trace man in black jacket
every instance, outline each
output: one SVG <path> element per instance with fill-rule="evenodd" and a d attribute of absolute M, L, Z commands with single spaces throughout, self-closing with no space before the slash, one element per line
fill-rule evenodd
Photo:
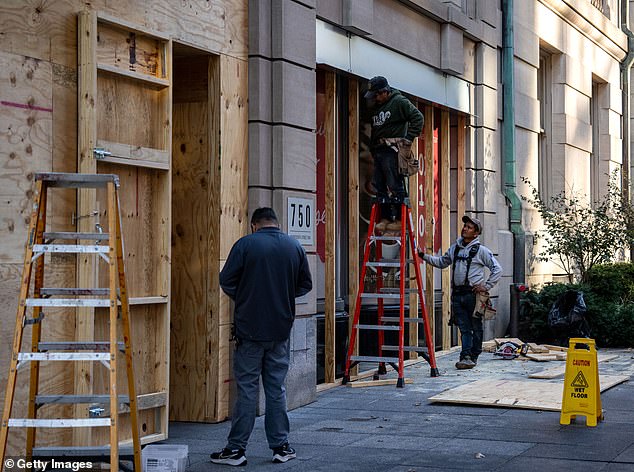
<path fill-rule="evenodd" d="M 374 103 L 371 119 L 372 132 L 371 137 L 371 150 L 374 160 L 374 172 L 373 183 L 377 192 L 377 200 L 381 205 L 381 220 L 377 225 L 377 230 L 382 231 L 400 229 L 400 224 L 394 222 L 400 217 L 400 204 L 407 201 L 408 196 L 405 187 L 404 176 L 399 173 L 398 160 L 398 146 L 411 146 L 413 140 L 421 134 L 424 121 L 422 113 L 404 96 L 397 90 L 390 87 L 386 78 L 381 76 L 377 76 L 370 79 L 365 97 L 369 101 Z M 391 198 L 388 194 L 388 188 L 391 193 Z"/>
<path fill-rule="evenodd" d="M 285 462 L 296 457 L 295 450 L 288 445 L 289 424 L 284 384 L 289 365 L 289 338 L 295 315 L 295 298 L 308 293 L 312 288 L 312 280 L 305 251 L 297 240 L 281 232 L 275 212 L 270 208 L 258 208 L 253 214 L 251 221 L 252 234 L 239 239 L 232 248 L 220 276 L 220 284 L 224 292 L 235 301 L 234 324 L 236 344 L 234 359 L 234 375 L 237 386 L 237 397 L 232 417 L 232 425 L 225 449 L 211 455 L 211 462 L 237 466 L 246 464 L 245 450 L 255 422 L 257 395 L 261 375 L 266 399 L 265 429 L 269 446 L 273 451 L 273 462 Z"/>

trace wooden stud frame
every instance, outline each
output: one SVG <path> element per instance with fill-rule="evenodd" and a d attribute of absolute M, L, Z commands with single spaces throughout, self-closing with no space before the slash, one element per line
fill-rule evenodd
<path fill-rule="evenodd" d="M 465 212 L 466 183 L 465 168 L 465 152 L 466 128 L 465 126 L 466 120 L 464 115 L 460 114 L 457 118 L 457 141 L 456 145 L 457 149 L 457 187 L 456 191 L 457 201 L 457 234 L 460 235 L 463 223 L 461 219 Z"/>
<path fill-rule="evenodd" d="M 326 223 L 325 228 L 325 383 L 331 383 L 335 381 L 335 306 L 336 292 L 335 288 L 336 282 L 336 214 L 336 74 L 328 70 L 325 74 L 326 85 L 325 124 L 325 196 Z"/>
<path fill-rule="evenodd" d="M 348 229 L 349 233 L 348 244 L 348 272 L 349 328 L 349 337 L 353 326 L 353 314 L 355 310 L 356 298 L 359 286 L 359 178 L 359 84 L 357 79 L 352 78 L 347 81 L 349 94 L 348 101 L 348 198 L 349 205 L 348 210 Z M 358 367 L 354 366 L 349 373 L 353 376 L 358 375 Z M 353 355 L 358 355 L 358 343 L 355 344 Z"/>
<path fill-rule="evenodd" d="M 434 108 L 430 105 L 426 105 L 424 112 L 425 121 L 423 130 L 425 147 L 424 152 L 425 180 L 425 202 L 426 206 L 425 231 L 426 237 L 425 242 L 426 246 L 425 251 L 432 254 L 434 246 L 434 224 L 433 220 L 434 182 L 433 134 L 434 122 Z M 427 304 L 430 326 L 435 345 L 435 333 L 436 329 L 435 322 L 434 278 L 434 268 L 429 264 L 425 264 L 425 296 Z"/>
<path fill-rule="evenodd" d="M 445 250 L 451 245 L 450 204 L 450 126 L 449 113 L 446 109 L 441 112 L 440 137 L 440 152 L 441 208 L 442 227 L 441 232 L 441 247 Z M 442 317 L 443 341 L 442 345 L 443 349 L 448 349 L 451 345 L 451 328 L 448 324 L 451 310 L 451 272 L 448 270 L 441 272 L 442 288 Z"/>
<path fill-rule="evenodd" d="M 161 404 L 155 404 L 141 414 L 140 420 L 148 430 L 141 442 L 146 443 L 167 438 L 168 423 L 167 391 L 169 384 L 171 216 L 171 150 L 172 129 L 171 42 L 168 38 L 94 11 L 82 11 L 78 20 L 79 50 L 79 87 L 78 172 L 83 173 L 116 173 L 121 179 L 122 226 L 127 253 L 133 255 L 127 259 L 128 288 L 134 302 L 130 313 L 133 341 L 137 355 L 134 361 L 139 393 L 153 395 L 166 400 Z M 116 223 L 105 209 L 109 207 L 105 193 L 90 189 L 78 189 L 77 231 L 92 232 L 103 217 L 111 233 Z M 79 307 L 77 311 L 76 340 L 91 341 L 105 335 L 108 329 L 114 329 L 101 309 Z M 114 385 L 117 374 L 115 369 L 108 379 L 86 362 L 75 371 L 75 394 L 92 395 L 96 385 Z M 106 274 L 96 268 L 94 254 L 80 254 L 78 258 L 77 283 L 79 287 L 98 287 Z M 89 446 L 106 440 L 102 431 L 74 430 L 73 444 Z M 139 60 L 133 64 L 119 63 L 122 56 L 115 51 L 129 40 L 134 42 Z M 88 415 L 84 406 L 75 411 L 77 419 Z M 114 156 L 99 151 L 99 145 L 107 148 Z M 116 421 L 128 423 L 130 418 L 122 416 Z M 152 67 L 146 67 L 143 61 L 151 61 Z M 137 151 L 125 153 L 125 149 Z"/>

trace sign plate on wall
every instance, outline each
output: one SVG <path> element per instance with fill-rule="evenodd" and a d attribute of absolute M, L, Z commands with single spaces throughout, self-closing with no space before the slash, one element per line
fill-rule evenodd
<path fill-rule="evenodd" d="M 294 237 L 304 246 L 314 246 L 314 240 L 315 212 L 313 199 L 289 197 L 287 205 L 287 231 L 289 235 Z"/>

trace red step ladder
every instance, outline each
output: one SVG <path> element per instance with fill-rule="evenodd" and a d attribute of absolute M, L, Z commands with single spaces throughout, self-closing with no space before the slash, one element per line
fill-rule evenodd
<path fill-rule="evenodd" d="M 350 382 L 350 369 L 361 362 L 379 362 L 377 375 L 385 373 L 385 364 L 390 364 L 398 373 L 397 388 L 404 388 L 404 352 L 418 352 L 430 363 L 432 377 L 440 376 L 436 364 L 433 341 L 425 302 L 420 269 L 420 261 L 414 236 L 411 209 L 406 203 L 401 204 L 401 222 L 400 235 L 374 235 L 379 212 L 379 203 L 374 203 L 372 207 L 369 228 L 364 250 L 364 256 L 354 314 L 352 330 L 346 360 L 346 365 L 342 384 Z M 410 292 L 405 286 L 407 264 L 413 264 L 415 273 L 422 317 L 405 317 L 405 294 Z M 353 355 L 358 333 L 362 330 L 378 330 L 378 348 L 376 356 L 367 356 Z M 404 331 L 405 323 L 422 323 L 424 328 L 426 348 L 404 345 Z M 376 325 L 359 324 L 362 298 L 378 299 L 378 317 Z M 398 289 L 383 288 L 382 268 L 400 268 L 400 284 Z M 382 245 L 385 240 L 400 243 L 399 259 L 383 259 L 382 254 Z M 376 292 L 364 292 L 367 267 L 374 267 L 377 271 Z M 384 316 L 384 303 L 386 299 L 399 299 L 400 303 L 399 317 Z M 398 346 L 384 345 L 385 331 L 398 331 Z M 370 261 L 372 243 L 375 244 L 376 261 Z M 398 355 L 384 356 L 383 351 L 399 353 Z M 408 240 L 411 258 L 407 258 L 408 248 Z"/>

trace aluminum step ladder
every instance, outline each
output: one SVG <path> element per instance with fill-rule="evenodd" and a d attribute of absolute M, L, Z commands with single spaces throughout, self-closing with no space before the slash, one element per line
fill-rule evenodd
<path fill-rule="evenodd" d="M 418 352 L 430 364 L 432 377 L 436 377 L 440 374 L 436 364 L 434 346 L 424 296 L 417 245 L 414 236 L 411 209 L 406 203 L 401 204 L 400 232 L 396 235 L 375 234 L 376 225 L 379 215 L 379 203 L 373 203 L 368 232 L 364 250 L 364 256 L 354 314 L 343 379 L 342 384 L 350 383 L 350 369 L 362 362 L 378 362 L 378 368 L 375 379 L 380 375 L 386 373 L 386 364 L 390 364 L 398 374 L 396 386 L 400 388 L 404 387 L 404 352 Z M 405 317 L 405 297 L 410 291 L 405 285 L 408 264 L 413 265 L 417 284 L 416 292 L 421 306 L 421 317 Z M 360 331 L 378 331 L 378 346 L 376 355 L 364 356 L 354 354 L 356 341 Z M 419 323 L 423 325 L 425 337 L 425 347 L 413 346 L 405 346 L 404 337 L 405 323 Z M 362 299 L 376 299 L 378 307 L 377 324 L 359 324 Z M 396 268 L 400 269 L 399 288 L 384 288 L 382 273 L 384 268 Z M 386 240 L 400 244 L 398 259 L 387 259 L 382 257 L 382 246 Z M 376 292 L 364 292 L 367 267 L 375 268 L 377 272 Z M 399 317 L 384 316 L 384 304 L 386 300 L 399 300 Z M 399 345 L 388 345 L 384 343 L 385 333 L 390 331 L 397 332 Z M 372 245 L 375 245 L 375 261 L 370 261 Z M 394 353 L 386 356 L 384 352 Z"/>
<path fill-rule="evenodd" d="M 27 460 L 33 457 L 61 458 L 84 457 L 110 462 L 110 470 L 118 472 L 119 460 L 133 458 L 135 471 L 141 472 L 141 453 L 137 405 L 133 373 L 129 305 L 124 268 L 123 246 L 118 193 L 119 183 L 118 176 L 110 174 L 35 173 L 35 188 L 33 206 L 25 252 L 12 352 L 0 433 L 0 464 L 4 464 L 9 430 L 13 428 L 27 428 L 25 453 Z M 46 232 L 46 212 L 48 193 L 50 188 L 105 188 L 107 197 L 108 232 Z M 73 362 L 77 361 L 99 362 L 108 368 L 108 393 L 99 395 L 39 395 L 40 362 Z M 66 307 L 73 309 L 80 307 L 109 308 L 109 341 L 87 342 L 68 341 L 62 342 L 42 342 L 42 333 L 46 308 Z M 46 254 L 91 254 L 108 265 L 109 287 L 95 288 L 59 288 L 43 286 Z M 110 444 L 101 446 L 35 448 L 36 430 L 47 428 L 83 428 L 106 427 L 110 429 Z M 28 409 L 27 418 L 11 418 L 18 373 L 20 369 L 30 363 Z M 86 404 L 91 407 L 89 417 L 64 419 L 38 417 L 38 410 L 45 404 Z M 129 406 L 132 434 L 132 448 L 119 448 L 119 419 L 120 403 Z M 117 358 L 125 357 L 128 395 L 117 395 Z M 31 351 L 20 352 L 25 326 L 32 325 Z M 118 341 L 117 328 L 119 315 L 123 342 Z M 55 323 L 56 313 L 47 318 L 47 323 Z M 50 265 L 54 264 L 55 257 L 51 257 Z"/>

